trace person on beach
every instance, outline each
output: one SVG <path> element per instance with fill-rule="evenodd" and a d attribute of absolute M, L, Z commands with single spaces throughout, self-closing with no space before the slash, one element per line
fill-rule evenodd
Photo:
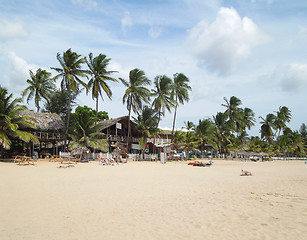
<path fill-rule="evenodd" d="M 247 171 L 241 170 L 241 175 L 239 176 L 250 176 L 253 174 L 251 172 Z"/>

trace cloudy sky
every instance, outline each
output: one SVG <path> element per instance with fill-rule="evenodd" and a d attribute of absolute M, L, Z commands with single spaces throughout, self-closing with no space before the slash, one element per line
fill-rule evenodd
<path fill-rule="evenodd" d="M 109 69 L 119 71 L 114 77 L 128 78 L 129 71 L 135 68 L 143 70 L 150 80 L 159 75 L 165 74 L 170 77 L 179 72 L 183 73 L 190 79 L 192 90 L 189 103 L 179 107 L 176 127 L 184 127 L 184 121 L 191 121 L 197 123 L 199 119 L 210 117 L 218 112 L 226 110 L 221 106 L 224 97 L 236 96 L 242 100 L 244 106 L 254 110 L 258 122 L 249 134 L 259 135 L 259 117 L 277 111 L 280 106 L 287 106 L 292 112 L 292 120 L 289 126 L 297 131 L 302 123 L 307 123 L 307 53 L 307 1 L 297 0 L 145 0 L 0 0 L 0 84 L 19 98 L 22 90 L 26 88 L 26 80 L 29 76 L 29 70 L 36 71 L 39 67 L 52 72 L 50 67 L 59 67 L 56 57 L 57 52 L 62 53 L 69 48 L 85 57 L 91 52 L 95 55 L 102 53 L 111 58 Z M 122 103 L 124 88 L 120 83 L 112 83 L 113 98 L 99 103 L 100 109 L 108 112 L 111 118 L 127 115 L 126 107 Z M 84 95 L 79 98 L 78 104 L 96 108 L 91 96 Z M 173 113 L 166 115 L 159 126 L 171 128 Z M 29 108 L 34 109 L 34 105 L 30 103 Z"/>

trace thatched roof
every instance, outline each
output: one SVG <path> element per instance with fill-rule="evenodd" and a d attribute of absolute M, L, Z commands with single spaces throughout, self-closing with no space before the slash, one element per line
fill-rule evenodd
<path fill-rule="evenodd" d="M 36 122 L 30 120 L 30 122 L 34 124 L 35 125 L 35 129 L 40 130 L 58 130 L 66 128 L 64 123 L 58 114 L 54 113 L 40 113 L 33 111 L 29 110 L 25 110 L 19 113 L 20 117 L 26 116 L 30 117 L 36 120 Z"/>

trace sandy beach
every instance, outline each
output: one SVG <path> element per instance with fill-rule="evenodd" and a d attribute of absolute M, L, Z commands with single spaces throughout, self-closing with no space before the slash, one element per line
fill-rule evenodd
<path fill-rule="evenodd" d="M 0 240 L 37 240 L 48 239 L 52 240 L 103 239 L 222 239 L 307 239 L 307 165 L 302 161 L 247 162 L 218 160 L 210 167 L 198 167 L 188 166 L 186 161 L 163 164 L 156 162 L 131 162 L 114 166 L 100 166 L 98 162 L 80 163 L 70 168 L 58 168 L 59 163 L 39 161 L 35 166 L 19 166 L 13 163 L 0 163 Z M 252 171 L 253 176 L 240 177 L 241 169 Z"/>

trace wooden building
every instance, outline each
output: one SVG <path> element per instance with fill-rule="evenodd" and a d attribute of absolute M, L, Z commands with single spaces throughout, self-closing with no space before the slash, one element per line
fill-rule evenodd
<path fill-rule="evenodd" d="M 27 131 L 33 134 L 39 141 L 39 143 L 32 143 L 34 142 L 29 143 L 28 149 L 31 156 L 36 152 L 40 155 L 50 153 L 48 154 L 58 155 L 60 149 L 63 145 L 64 137 L 63 133 L 64 131 L 65 125 L 59 115 L 54 113 L 41 113 L 29 110 L 25 110 L 20 113 L 21 117 L 27 116 L 36 120 L 34 121 L 29 120 L 34 124 L 35 128 L 22 128 L 21 130 Z"/>

